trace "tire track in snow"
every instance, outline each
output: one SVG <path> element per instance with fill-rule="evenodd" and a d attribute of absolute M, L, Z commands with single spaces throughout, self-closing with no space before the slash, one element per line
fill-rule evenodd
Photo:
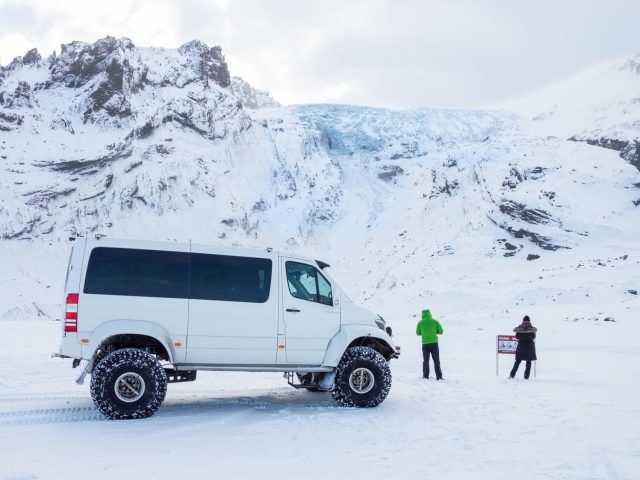
<path fill-rule="evenodd" d="M 82 399 L 86 399 L 87 397 L 82 395 L 70 396 L 66 396 L 62 395 L 58 396 L 21 396 L 18 394 L 14 395 L 6 396 L 0 396 L 0 404 L 10 403 L 25 402 L 50 401 L 78 400 Z"/>
<path fill-rule="evenodd" d="M 95 414 L 91 414 L 76 416 L 70 415 L 54 416 L 39 418 L 28 418 L 4 421 L 0 421 L 0 427 L 25 426 L 34 426 L 46 424 L 65 423 L 72 423 L 96 421 L 106 421 L 105 417 L 96 412 Z"/>
<path fill-rule="evenodd" d="M 24 395 L 0 395 L 0 404 L 2 408 L 0 412 L 0 427 L 21 426 L 29 426 L 58 423 L 72 423 L 103 420 L 105 419 L 92 404 L 88 404 L 86 397 L 75 395 Z M 42 408 L 23 409 L 25 401 L 31 403 L 35 408 L 38 402 L 43 402 Z M 78 404 L 77 406 L 53 405 L 49 402 L 64 402 L 68 404 L 72 402 Z"/>
<path fill-rule="evenodd" d="M 8 412 L 0 412 L 0 418 L 12 417 L 33 416 L 43 415 L 58 414 L 62 414 L 82 412 L 95 411 L 95 407 L 68 407 L 66 408 L 53 408 L 39 409 L 18 411 Z"/>

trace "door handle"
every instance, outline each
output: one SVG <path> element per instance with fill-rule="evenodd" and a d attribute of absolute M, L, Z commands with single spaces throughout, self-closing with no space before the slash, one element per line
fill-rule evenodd
<path fill-rule="evenodd" d="M 286 312 L 300 312 L 300 310 L 295 308 L 288 308 L 287 307 Z"/>

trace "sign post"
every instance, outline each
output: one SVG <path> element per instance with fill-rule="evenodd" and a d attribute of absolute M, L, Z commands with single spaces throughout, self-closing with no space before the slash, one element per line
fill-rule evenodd
<path fill-rule="evenodd" d="M 518 343 L 516 336 L 512 335 L 497 335 L 496 346 L 496 375 L 499 375 L 499 354 L 506 354 L 515 355 Z"/>
<path fill-rule="evenodd" d="M 515 355 L 516 353 L 518 342 L 517 337 L 513 335 L 497 335 L 496 346 L 496 375 L 499 376 L 499 354 L 506 354 Z M 536 367 L 537 362 L 533 360 L 534 379 L 537 376 Z"/>

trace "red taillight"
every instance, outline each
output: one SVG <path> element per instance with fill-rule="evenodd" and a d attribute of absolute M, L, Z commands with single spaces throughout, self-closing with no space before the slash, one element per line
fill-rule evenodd
<path fill-rule="evenodd" d="M 66 304 L 65 323 L 64 332 L 77 332 L 78 305 L 79 295 L 80 294 L 74 293 L 67 295 Z"/>

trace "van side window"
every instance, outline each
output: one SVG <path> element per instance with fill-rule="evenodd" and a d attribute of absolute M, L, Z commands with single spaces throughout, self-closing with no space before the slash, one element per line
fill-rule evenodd
<path fill-rule="evenodd" d="M 103 247 L 97 247 L 92 250 L 87 269 L 84 286 L 84 293 L 91 294 L 153 297 L 176 298 L 187 298 L 189 289 L 189 253 L 151 250 Z"/>
<path fill-rule="evenodd" d="M 271 282 L 272 261 L 270 259 L 208 254 L 192 253 L 191 276 L 191 298 L 196 299 L 240 302 L 263 303 L 267 301 L 269 297 Z"/>
<path fill-rule="evenodd" d="M 97 247 L 92 250 L 88 265 L 84 286 L 84 293 L 91 294 L 193 299 L 261 303 L 266 302 L 269 297 L 271 283 L 272 263 L 271 259 L 208 254 L 104 247 Z"/>
<path fill-rule="evenodd" d="M 320 303 L 328 305 L 333 305 L 333 302 L 331 286 L 330 284 L 322 274 L 318 272 L 318 277 L 319 299 Z"/>
<path fill-rule="evenodd" d="M 285 265 L 288 285 L 291 295 L 296 298 L 323 304 L 328 305 L 333 305 L 331 285 L 321 273 L 313 266 L 301 263 L 288 261 Z"/>

